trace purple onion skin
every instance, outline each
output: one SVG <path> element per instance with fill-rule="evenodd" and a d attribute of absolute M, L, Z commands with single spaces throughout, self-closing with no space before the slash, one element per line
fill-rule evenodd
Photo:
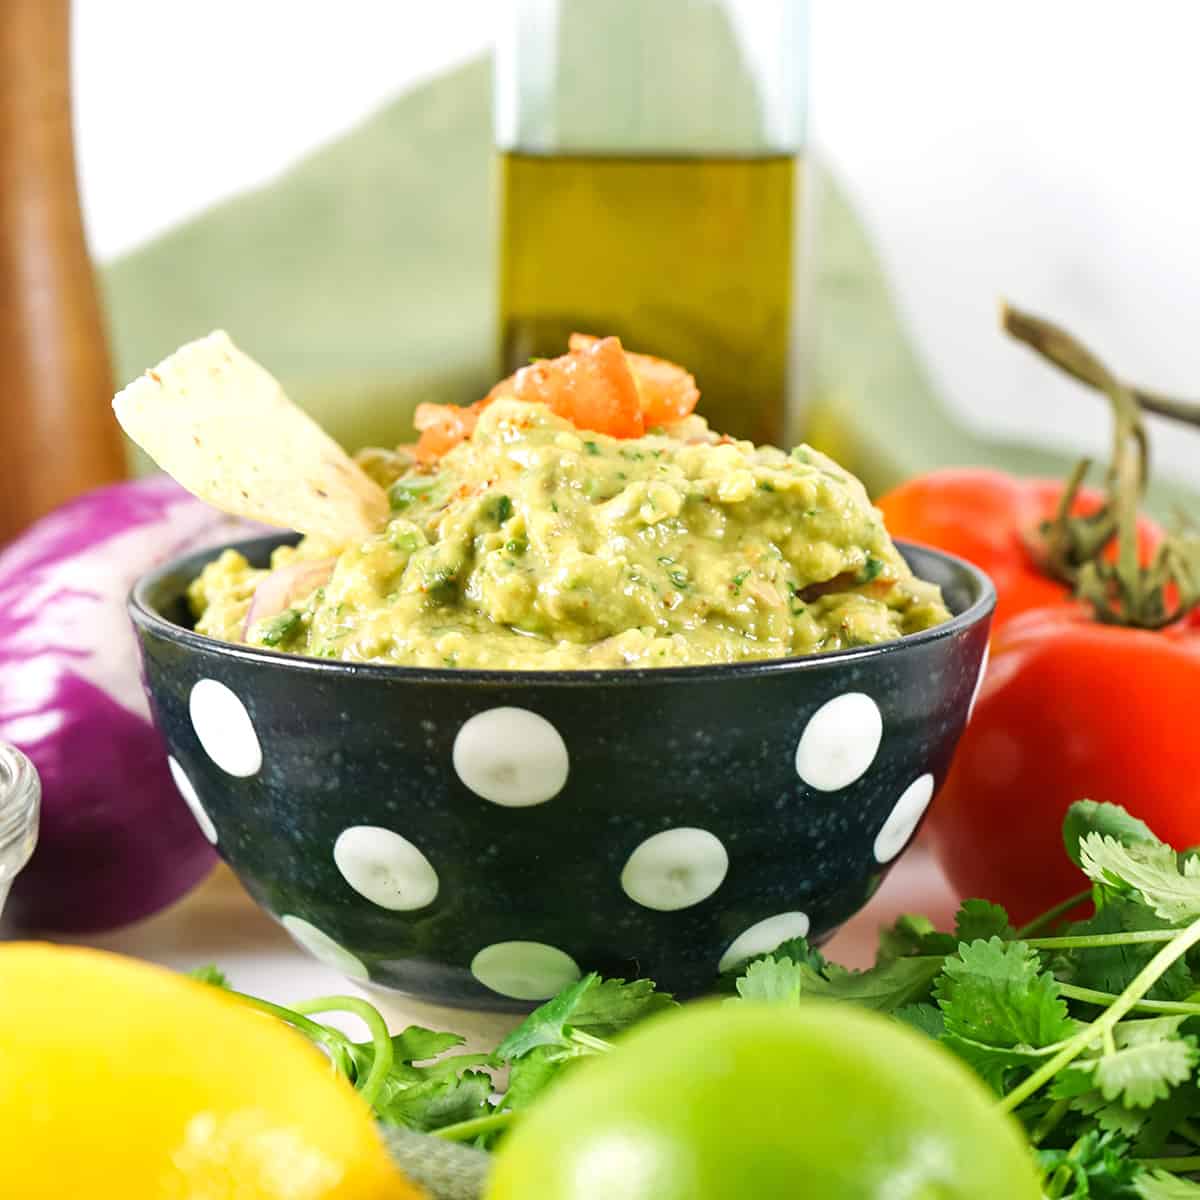
<path fill-rule="evenodd" d="M 163 475 L 97 489 L 46 516 L 0 552 L 0 737 L 24 750 L 39 771 L 43 792 L 39 839 L 33 857 L 15 881 L 5 913 L 6 923 L 23 932 L 93 933 L 113 929 L 157 912 L 188 892 L 215 864 L 215 853 L 198 828 L 168 773 L 164 743 L 152 722 L 141 680 L 136 640 L 125 609 L 127 594 L 139 575 L 188 550 L 229 542 L 261 530 L 217 513 Z"/>

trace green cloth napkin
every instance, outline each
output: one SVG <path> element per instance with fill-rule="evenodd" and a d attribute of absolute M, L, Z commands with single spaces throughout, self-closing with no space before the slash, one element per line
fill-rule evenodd
<path fill-rule="evenodd" d="M 290 395 L 348 447 L 410 441 L 412 408 L 421 400 L 471 402 L 496 379 L 490 61 L 481 58 L 408 91 L 343 137 L 316 152 L 263 188 L 238 196 L 112 263 L 103 273 L 119 379 L 124 383 L 186 341 L 221 327 L 281 379 Z M 903 326 L 866 233 L 835 179 L 813 162 L 811 186 L 815 191 L 814 384 L 806 436 L 861 476 L 875 494 L 912 474 L 948 463 L 986 464 L 1029 473 L 1066 474 L 1068 459 L 1035 448 L 981 438 L 961 428 L 941 403 Z M 1159 511 L 1186 498 L 1180 488 L 1160 484 L 1150 498 Z"/>

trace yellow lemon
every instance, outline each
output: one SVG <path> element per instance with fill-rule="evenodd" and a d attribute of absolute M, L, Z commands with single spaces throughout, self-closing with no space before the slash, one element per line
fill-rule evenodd
<path fill-rule="evenodd" d="M 154 966 L 105 952 L 35 943 L 0 944 L 0 1195 L 28 1200 L 315 1200 L 415 1200 L 422 1195 L 393 1165 L 376 1131 L 369 1109 L 312 1045 L 288 1027 L 214 988 Z"/>

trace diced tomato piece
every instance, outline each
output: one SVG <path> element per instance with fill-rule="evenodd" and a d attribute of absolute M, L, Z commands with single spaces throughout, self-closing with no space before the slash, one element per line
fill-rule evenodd
<path fill-rule="evenodd" d="M 485 398 L 468 407 L 423 403 L 416 408 L 414 424 L 421 434 L 414 452 L 419 463 L 431 463 L 473 434 L 481 410 L 501 396 L 544 405 L 579 428 L 618 438 L 631 438 L 643 435 L 647 419 L 656 424 L 677 420 L 692 410 L 698 397 L 693 378 L 676 365 L 644 355 L 626 355 L 617 337 L 598 338 L 572 334 L 570 353 L 557 358 L 538 360 L 495 385 Z"/>
<path fill-rule="evenodd" d="M 617 438 L 639 437 L 644 431 L 644 419 L 636 385 L 618 338 L 599 339 L 592 345 L 554 359 L 540 360 L 518 371 L 513 377 L 492 391 L 503 390 L 523 401 L 545 403 L 558 415 L 570 421 L 578 428 L 598 432 Z"/>
<path fill-rule="evenodd" d="M 651 426 L 676 422 L 691 413 L 696 406 L 700 394 L 693 376 L 680 366 L 667 360 L 648 355 L 625 351 L 625 356 L 636 383 L 646 424 Z M 591 335 L 573 333 L 569 340 L 570 351 L 585 351 L 595 346 L 600 340 Z"/>
<path fill-rule="evenodd" d="M 423 403 L 417 407 L 414 416 L 414 426 L 422 432 L 414 450 L 419 463 L 434 462 L 451 449 L 469 437 L 474 430 L 483 401 L 469 407 Z"/>

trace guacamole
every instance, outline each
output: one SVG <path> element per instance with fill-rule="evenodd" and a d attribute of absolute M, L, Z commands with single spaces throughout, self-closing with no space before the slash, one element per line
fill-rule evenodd
<path fill-rule="evenodd" d="M 432 464 L 419 465 L 406 451 L 364 451 L 357 460 L 390 497 L 391 515 L 381 530 L 343 547 L 312 538 L 275 551 L 271 570 L 256 569 L 231 549 L 207 566 L 188 591 L 199 632 L 221 639 L 318 657 L 429 667 L 534 669 L 667 667 L 785 657 L 879 643 L 938 624 L 950 617 L 935 586 L 915 578 L 895 548 L 860 482 L 825 456 L 801 444 L 790 453 L 718 436 L 696 415 L 640 437 L 619 439 L 578 429 L 543 405 L 502 398 L 481 412 L 473 434 Z"/>

